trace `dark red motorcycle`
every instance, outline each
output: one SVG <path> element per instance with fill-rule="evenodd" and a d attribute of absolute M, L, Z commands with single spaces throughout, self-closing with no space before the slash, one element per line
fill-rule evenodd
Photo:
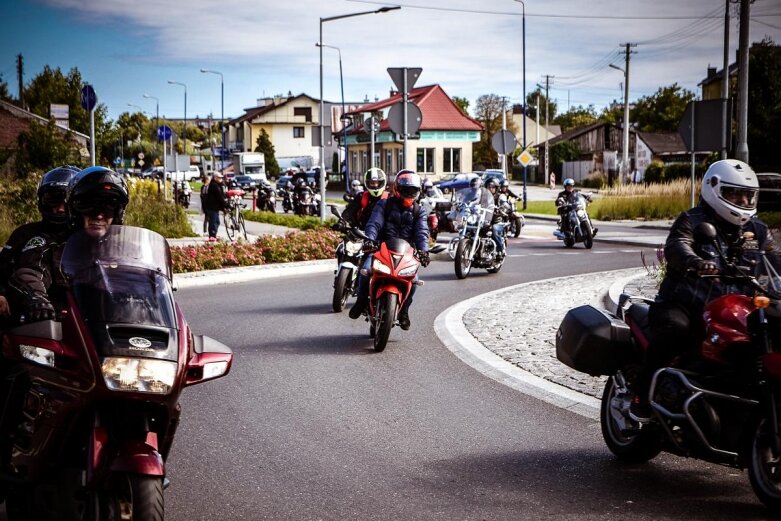
<path fill-rule="evenodd" d="M 0 419 L 0 438 L 3 444 L 0 474 L 9 521 L 33 520 L 162 521 L 164 517 L 165 462 L 173 442 L 180 415 L 179 397 L 184 387 L 227 375 L 233 362 L 230 348 L 208 337 L 193 334 L 172 294 L 169 246 L 163 237 L 147 229 L 114 225 L 106 236 L 97 241 L 82 231 L 73 235 L 65 245 L 60 268 L 68 284 L 54 300 L 58 307 L 57 319 L 19 325 L 7 331 L 2 347 L 7 369 L 3 383 L 6 398 Z"/>
<path fill-rule="evenodd" d="M 621 460 L 632 463 L 644 463 L 663 451 L 737 468 L 747 468 L 752 488 L 760 500 L 773 511 L 781 511 L 781 431 L 778 408 L 781 403 L 781 317 L 778 307 L 781 302 L 781 279 L 763 252 L 756 252 L 760 257 L 751 274 L 735 260 L 743 255 L 742 243 L 730 246 L 727 256 L 718 244 L 715 230 L 711 224 L 702 224 L 694 231 L 698 242 L 711 245 L 722 262 L 721 282 L 751 290 L 752 296 L 734 292 L 716 298 L 706 306 L 703 316 L 703 340 L 695 356 L 683 356 L 654 374 L 648 397 L 653 413 L 650 423 L 641 424 L 630 417 L 629 408 L 633 397 L 632 386 L 648 343 L 648 302 L 628 295 L 621 295 L 617 316 L 591 306 L 582 306 L 569 311 L 560 325 L 556 339 L 557 358 L 570 367 L 593 376 L 608 375 L 601 403 L 601 428 L 607 447 Z"/>

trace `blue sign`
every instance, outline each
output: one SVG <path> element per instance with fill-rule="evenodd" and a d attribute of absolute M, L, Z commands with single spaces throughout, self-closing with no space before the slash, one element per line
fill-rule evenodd
<path fill-rule="evenodd" d="M 119 166 L 121 164 L 121 160 L 118 156 L 114 161 L 114 164 L 115 166 Z"/>
<path fill-rule="evenodd" d="M 95 107 L 97 102 L 97 97 L 95 92 L 92 86 L 87 83 L 81 90 L 81 104 L 84 109 L 88 111 L 92 111 Z"/>
<path fill-rule="evenodd" d="M 166 141 L 170 140 L 173 134 L 173 130 L 167 125 L 158 126 L 157 133 L 158 140 L 162 141 Z"/>

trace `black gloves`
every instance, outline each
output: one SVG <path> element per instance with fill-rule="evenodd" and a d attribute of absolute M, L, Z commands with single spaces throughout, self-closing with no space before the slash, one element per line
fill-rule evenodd
<path fill-rule="evenodd" d="M 333 224 L 332 223 L 331 228 L 332 230 L 340 232 L 344 230 L 342 223 L 338 222 Z"/>
<path fill-rule="evenodd" d="M 712 261 L 705 260 L 701 260 L 694 263 L 692 269 L 698 276 L 709 275 L 715 275 L 719 273 L 719 270 L 716 264 Z"/>
<path fill-rule="evenodd" d="M 427 267 L 430 263 L 430 256 L 428 251 L 418 250 L 417 253 L 417 257 L 423 267 Z"/>
<path fill-rule="evenodd" d="M 55 315 L 55 310 L 49 301 L 44 297 L 37 296 L 29 299 L 26 305 L 28 316 L 28 321 L 33 322 L 53 319 Z"/>
<path fill-rule="evenodd" d="M 379 245 L 380 244 L 375 241 L 367 239 L 366 238 L 363 242 L 362 250 L 367 253 L 371 253 L 375 252 L 379 250 Z"/>

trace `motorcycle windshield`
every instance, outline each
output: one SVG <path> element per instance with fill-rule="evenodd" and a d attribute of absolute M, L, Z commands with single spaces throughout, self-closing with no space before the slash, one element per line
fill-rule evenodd
<path fill-rule="evenodd" d="M 586 207 L 586 200 L 584 196 L 580 193 L 579 192 L 575 194 L 574 201 L 574 206 L 578 209 L 585 209 Z"/>
<path fill-rule="evenodd" d="M 469 187 L 459 190 L 456 194 L 456 201 L 458 202 L 469 203 L 478 200 L 480 189 L 476 188 Z"/>
<path fill-rule="evenodd" d="M 95 239 L 82 230 L 74 234 L 66 243 L 61 262 L 61 269 L 71 288 L 80 312 L 86 321 L 92 325 L 101 324 L 129 324 L 159 326 L 172 329 L 177 328 L 171 284 L 170 252 L 165 238 L 150 230 L 127 226 L 112 226 L 104 237 Z"/>

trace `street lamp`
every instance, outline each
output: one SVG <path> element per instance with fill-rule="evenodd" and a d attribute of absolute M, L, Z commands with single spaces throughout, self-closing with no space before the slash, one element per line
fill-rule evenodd
<path fill-rule="evenodd" d="M 345 191 L 349 193 L 349 170 L 347 166 L 347 133 L 345 117 L 345 107 L 344 90 L 342 66 L 341 52 L 339 47 L 317 43 L 315 46 L 329 48 L 337 50 L 339 58 L 340 83 L 341 91 L 341 104 L 342 112 L 341 116 L 343 129 L 343 140 L 344 154 L 343 159 L 345 167 Z"/>
<path fill-rule="evenodd" d="M 200 71 L 202 73 L 207 73 L 216 74 L 220 76 L 221 86 L 221 137 L 222 141 L 221 146 L 221 168 L 224 160 L 224 154 L 226 145 L 225 140 L 225 131 L 224 108 L 224 81 L 223 74 L 218 71 L 210 70 L 201 68 Z"/>
<path fill-rule="evenodd" d="M 186 84 L 176 81 L 168 80 L 168 84 L 177 85 L 184 87 L 184 124 L 182 134 L 184 140 L 183 149 L 183 153 L 187 156 L 186 143 L 186 136 L 187 114 L 186 110 L 187 104 L 187 88 Z M 178 170 L 178 165 L 175 165 L 176 170 Z M 189 164 L 189 158 L 188 161 Z"/>
<path fill-rule="evenodd" d="M 523 148 L 525 152 L 527 146 L 526 129 L 526 76 L 525 52 L 526 48 L 525 41 L 525 2 L 522 0 L 514 0 L 522 4 L 522 56 L 523 78 L 523 96 L 522 100 L 523 120 Z M 523 169 L 523 209 L 527 209 L 527 168 L 524 164 Z M 539 120 L 539 113 L 537 117 Z"/>
<path fill-rule="evenodd" d="M 609 67 L 613 68 L 622 72 L 625 78 L 624 83 L 624 101 L 623 136 L 623 149 L 622 156 L 621 179 L 620 183 L 624 181 L 623 177 L 627 175 L 628 161 L 629 137 L 629 115 L 628 94 L 629 86 L 628 68 L 625 70 L 613 64 L 609 64 Z"/>
<path fill-rule="evenodd" d="M 320 17 L 319 22 L 319 85 L 320 89 L 319 110 L 319 135 L 320 139 L 319 143 L 320 159 L 320 184 L 319 188 L 321 199 L 321 221 L 324 222 L 326 217 L 325 206 L 325 188 L 326 184 L 325 179 L 325 173 L 324 124 L 323 81 L 323 23 L 340 19 L 364 15 L 383 13 L 393 10 L 401 9 L 401 6 L 387 6 L 376 10 L 353 13 L 328 17 Z"/>

